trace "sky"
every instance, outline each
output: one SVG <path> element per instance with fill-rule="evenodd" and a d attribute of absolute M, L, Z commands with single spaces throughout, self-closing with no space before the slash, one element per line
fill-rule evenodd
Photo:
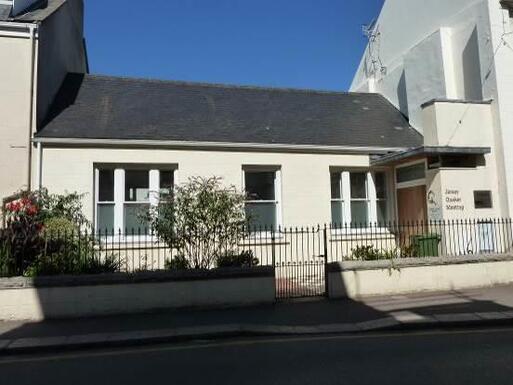
<path fill-rule="evenodd" d="M 348 90 L 366 44 L 366 40 L 362 33 L 362 25 L 370 23 L 379 13 L 383 0 L 146 0 L 85 0 L 85 27 L 91 73 L 133 77 L 279 87 L 305 88 L 343 91 Z"/>

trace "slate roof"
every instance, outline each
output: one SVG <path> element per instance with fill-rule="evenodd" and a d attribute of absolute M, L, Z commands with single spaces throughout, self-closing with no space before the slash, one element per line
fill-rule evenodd
<path fill-rule="evenodd" d="M 36 136 L 40 138 L 130 139 L 178 141 L 302 145 L 411 148 L 422 145 L 422 136 L 413 129 L 403 115 L 383 97 L 377 94 L 328 92 L 309 90 L 264 88 L 122 78 L 92 75 L 68 74 L 42 127 Z"/>

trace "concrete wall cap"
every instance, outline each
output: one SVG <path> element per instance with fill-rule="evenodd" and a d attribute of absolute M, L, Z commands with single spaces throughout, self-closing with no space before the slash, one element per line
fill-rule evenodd
<path fill-rule="evenodd" d="M 54 287 L 79 286 L 90 286 L 107 285 L 148 283 L 178 281 L 214 280 L 242 278 L 270 277 L 274 277 L 274 268 L 270 266 L 259 266 L 248 268 L 224 268 L 208 270 L 165 271 L 133 273 L 129 274 L 125 273 L 101 274 L 93 275 L 80 275 L 74 276 L 70 275 L 41 277 L 34 278 L 22 277 L 0 278 L 0 289 Z"/>
<path fill-rule="evenodd" d="M 494 101 L 492 99 L 484 100 L 472 100 L 456 99 L 452 99 L 438 98 L 436 99 L 432 99 L 426 102 L 421 105 L 421 108 L 425 108 L 436 103 L 444 103 L 465 104 L 474 104 L 478 105 L 483 104 L 490 104 Z"/>
<path fill-rule="evenodd" d="M 372 270 L 378 270 L 394 268 L 419 267 L 426 266 L 452 265 L 494 262 L 513 261 L 513 254 L 508 254 L 506 255 L 477 255 L 454 257 L 438 257 L 416 258 L 399 258 L 391 260 L 367 261 L 352 261 L 336 262 L 328 264 L 327 269 L 330 273 L 349 271 Z"/>

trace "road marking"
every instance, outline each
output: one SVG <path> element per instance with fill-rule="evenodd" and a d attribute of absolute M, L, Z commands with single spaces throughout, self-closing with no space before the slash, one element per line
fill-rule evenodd
<path fill-rule="evenodd" d="M 79 358 L 88 358 L 129 355 L 135 354 L 191 350 L 208 349 L 216 347 L 248 346 L 272 343 L 316 342 L 321 341 L 348 340 L 386 338 L 398 338 L 418 336 L 454 335 L 477 334 L 488 334 L 509 332 L 513 332 L 513 328 L 510 327 L 506 328 L 463 330 L 442 330 L 411 332 L 402 333 L 398 332 L 391 332 L 371 334 L 360 334 L 310 337 L 306 336 L 285 338 L 281 337 L 251 340 L 225 341 L 218 341 L 206 343 L 195 341 L 194 344 L 168 346 L 164 345 L 145 348 L 143 347 L 126 349 L 120 348 L 115 350 L 101 351 L 93 351 L 67 354 L 65 353 L 36 357 L 21 357 L 3 360 L 0 355 L 0 366 L 16 363 L 38 362 L 62 360 L 71 360 Z"/>

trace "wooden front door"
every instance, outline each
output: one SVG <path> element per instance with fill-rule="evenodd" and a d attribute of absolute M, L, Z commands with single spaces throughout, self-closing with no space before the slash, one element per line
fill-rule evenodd
<path fill-rule="evenodd" d="M 423 222 L 427 220 L 426 186 L 415 186 L 417 187 L 406 188 L 397 190 L 398 208 L 398 218 L 400 223 L 415 222 Z"/>
<path fill-rule="evenodd" d="M 425 231 L 425 222 L 427 219 L 426 186 L 415 186 L 417 187 L 406 188 L 397 190 L 399 230 L 397 235 L 398 237 L 397 241 L 400 247 L 406 247 L 411 245 L 412 236 L 423 234 Z"/>

